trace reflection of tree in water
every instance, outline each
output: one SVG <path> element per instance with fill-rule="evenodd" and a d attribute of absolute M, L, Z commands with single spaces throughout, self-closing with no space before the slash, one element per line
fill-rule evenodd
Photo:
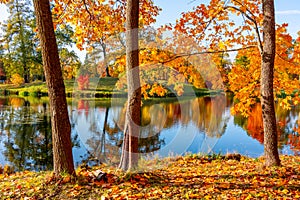
<path fill-rule="evenodd" d="M 8 106 L 3 108 L 1 111 L 1 127 L 3 127 L 7 135 L 7 142 L 5 142 L 5 148 L 4 154 L 9 162 L 12 163 L 17 170 L 22 170 L 26 169 L 31 170 L 43 170 L 52 168 L 52 159 L 51 138 L 51 133 L 50 118 L 46 110 L 46 103 L 42 109 L 38 112 L 31 108 L 29 101 L 24 101 L 24 99 L 18 98 L 10 98 L 11 107 Z"/>
<path fill-rule="evenodd" d="M 199 110 L 199 113 L 195 112 L 190 112 L 193 123 L 199 128 L 199 130 L 204 132 L 207 136 L 211 137 L 215 137 L 219 138 L 220 137 L 224 134 L 229 120 L 229 116 L 226 116 L 225 112 L 226 112 L 230 105 L 227 101 L 226 96 L 222 95 L 217 95 L 219 96 L 198 98 L 194 100 L 192 100 L 191 105 L 192 106 L 191 111 L 195 110 Z"/>
<path fill-rule="evenodd" d="M 90 125 L 90 131 L 93 132 L 93 137 L 89 138 L 86 143 L 89 147 L 92 154 L 101 162 L 113 164 L 118 164 L 120 158 L 121 148 L 123 140 L 123 132 L 119 129 L 122 128 L 124 116 L 124 108 L 121 108 L 122 112 L 118 112 L 119 114 L 116 120 L 117 122 L 108 119 L 109 117 L 110 109 L 108 106 L 105 110 L 105 115 L 103 125 L 99 126 L 100 124 L 95 121 Z M 159 134 L 154 134 L 155 131 L 150 129 L 158 128 L 156 126 L 152 127 L 152 126 L 141 127 L 141 133 L 142 137 L 140 137 L 139 144 L 139 150 L 141 153 L 157 151 L 160 148 L 163 141 L 159 138 Z M 100 112 L 104 112 L 103 111 L 99 109 Z"/>
<path fill-rule="evenodd" d="M 160 106 L 164 112 L 156 113 L 150 110 L 151 106 L 145 107 L 144 105 L 142 112 L 143 120 L 146 124 L 151 122 L 155 123 L 154 125 L 160 129 L 172 127 L 174 124 L 179 123 L 184 126 L 188 125 L 191 121 L 200 130 L 210 137 L 220 137 L 224 134 L 229 117 L 225 115 L 226 109 L 228 109 L 230 105 L 226 100 L 226 96 L 221 95 L 213 97 L 209 97 L 193 98 L 195 99 L 179 102 L 165 103 L 161 103 Z M 149 114 L 152 113 L 152 116 Z M 160 119 L 164 119 L 163 121 Z M 164 123 L 163 125 L 160 123 Z"/>
<path fill-rule="evenodd" d="M 0 107 L 0 126 L 2 134 L 5 134 L 7 139 L 4 143 L 5 147 L 4 151 L 4 155 L 9 162 L 18 170 L 48 170 L 52 169 L 52 146 L 51 123 L 48 105 L 46 102 L 32 103 L 22 98 L 9 98 L 7 104 Z M 77 140 L 77 139 L 73 136 L 72 140 L 75 145 Z"/>
<path fill-rule="evenodd" d="M 277 130 L 278 132 L 278 145 L 281 150 L 285 145 L 290 145 L 290 147 L 296 154 L 300 154 L 300 135 L 299 131 L 300 107 L 294 107 L 290 110 L 283 109 L 278 105 L 276 105 Z M 247 131 L 248 135 L 257 140 L 263 145 L 264 140 L 264 136 L 262 116 L 262 111 L 261 104 L 257 103 L 252 109 L 250 114 L 248 118 L 245 118 L 241 116 L 237 115 L 234 120 L 236 125 L 238 125 Z"/>
<path fill-rule="evenodd" d="M 106 108 L 105 109 L 104 120 L 102 125 L 102 129 L 98 122 L 94 120 L 90 125 L 90 126 L 89 130 L 93 133 L 93 137 L 89 138 L 86 142 L 87 145 L 89 145 L 91 154 L 95 157 L 98 161 L 106 163 L 118 163 L 119 152 L 121 137 L 121 133 L 117 126 L 117 124 L 115 124 L 111 126 L 111 123 L 108 123 L 108 119 L 109 113 L 110 108 L 108 107 Z M 98 110 L 101 114 L 103 113 L 103 109 L 98 109 Z"/>
<path fill-rule="evenodd" d="M 286 111 L 281 109 L 280 112 L 276 112 L 278 113 L 278 126 L 279 132 L 283 135 L 285 135 L 285 139 L 284 144 L 288 144 L 293 151 L 296 155 L 300 155 L 300 106 L 296 106 L 298 107 L 295 107 L 291 110 Z"/>
<path fill-rule="evenodd" d="M 198 98 L 181 102 L 164 103 L 154 104 L 144 104 L 142 108 L 142 124 L 139 143 L 139 149 L 141 153 L 150 153 L 158 150 L 165 145 L 165 141 L 160 136 L 162 130 L 171 127 L 175 124 L 179 123 L 183 126 L 185 126 L 192 122 L 201 130 L 206 133 L 210 137 L 220 137 L 224 134 L 229 117 L 226 117 L 224 113 L 229 106 L 225 96 L 217 96 L 215 97 Z M 113 111 L 113 113 L 118 116 L 113 120 L 107 120 L 110 121 L 115 121 L 115 123 L 111 123 L 108 125 L 106 120 L 104 120 L 104 129 L 98 128 L 96 122 L 92 124 L 90 130 L 95 133 L 96 137 L 89 138 L 88 143 L 92 150 L 92 151 L 96 152 L 97 158 L 101 158 L 101 161 L 107 161 L 106 159 L 109 155 L 112 160 L 112 156 L 120 153 L 120 147 L 122 144 L 122 140 L 123 134 L 121 130 L 124 124 L 125 118 L 125 107 Z M 106 108 L 105 119 L 107 119 L 108 113 Z M 193 112 L 198 110 L 201 112 Z M 108 130 L 113 130 L 108 133 Z"/>

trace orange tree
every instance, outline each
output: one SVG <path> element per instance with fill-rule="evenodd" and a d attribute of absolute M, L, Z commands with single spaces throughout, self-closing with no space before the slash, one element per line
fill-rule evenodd
<path fill-rule="evenodd" d="M 245 58 L 249 63 L 236 62 L 229 74 L 230 90 L 235 93 L 235 97 L 238 102 L 232 110 L 233 113 L 240 112 L 247 117 L 251 109 L 251 106 L 255 104 L 260 97 L 260 83 L 261 63 L 260 59 L 263 46 L 263 42 L 261 36 L 262 28 L 263 14 L 260 1 L 236 0 L 225 1 L 219 0 L 211 0 L 209 5 L 201 4 L 192 11 L 184 13 L 175 26 L 176 29 L 183 33 L 193 37 L 202 44 L 204 40 L 208 45 L 205 50 L 210 53 L 217 52 L 227 52 L 238 46 L 240 50 L 238 51 L 237 60 Z M 299 76 L 300 72 L 299 61 L 299 45 L 300 37 L 294 43 L 292 38 L 286 31 L 287 23 L 280 25 L 276 25 L 276 52 L 274 78 L 274 88 L 277 95 L 284 93 L 284 99 L 277 99 L 281 104 L 287 108 L 294 104 L 298 104 L 299 98 L 297 91 L 299 87 Z M 234 21 L 238 15 L 244 19 L 241 25 Z"/>
<path fill-rule="evenodd" d="M 102 65 L 105 65 L 106 76 L 111 76 L 107 65 L 108 54 L 112 51 L 120 50 L 120 47 L 125 52 L 125 45 L 124 34 L 120 34 L 125 32 L 126 10 L 125 11 L 126 4 L 125 0 L 94 1 L 90 0 L 76 1 L 62 0 L 54 0 L 54 5 L 53 12 L 55 15 L 57 25 L 67 23 L 75 27 L 75 31 L 76 45 L 80 50 L 84 50 L 85 46 L 90 53 L 95 48 L 99 48 L 100 52 L 102 52 L 103 60 Z M 153 23 L 160 10 L 160 8 L 154 5 L 153 1 L 145 0 L 140 1 L 140 8 L 139 27 L 141 28 L 149 25 Z"/>
<path fill-rule="evenodd" d="M 201 75 L 195 66 L 188 62 L 188 60 L 183 57 L 179 57 L 173 60 L 175 54 L 168 51 L 161 50 L 156 48 L 147 48 L 139 51 L 140 58 L 139 60 L 139 64 L 141 71 L 141 80 L 142 94 L 145 99 L 156 96 L 162 97 L 167 95 L 168 91 L 175 93 L 180 97 L 184 92 L 184 85 L 188 83 L 192 84 L 195 88 L 203 88 L 205 85 L 204 81 Z M 113 65 L 119 74 L 124 74 L 126 60 L 124 56 L 120 56 Z M 117 88 L 126 90 L 127 86 L 125 78 L 121 78 L 117 84 Z"/>
<path fill-rule="evenodd" d="M 239 111 L 246 115 L 259 98 L 262 104 L 264 124 L 266 165 L 278 165 L 280 162 L 278 156 L 276 123 L 274 107 L 273 84 L 274 84 L 275 93 L 284 93 L 285 98 L 280 100 L 282 105 L 288 108 L 290 103 L 297 104 L 299 100 L 299 96 L 297 88 L 299 88 L 299 68 L 298 64 L 297 44 L 291 51 L 290 38 L 284 30 L 285 25 L 278 26 L 276 36 L 275 37 L 274 0 L 267 0 L 262 2 L 258 0 L 251 1 L 247 0 L 231 0 L 227 1 L 217 0 L 211 0 L 208 5 L 202 4 L 198 5 L 195 9 L 189 12 L 183 13 L 181 18 L 176 23 L 175 28 L 180 31 L 195 38 L 198 42 L 207 44 L 206 51 L 211 52 L 230 51 L 230 49 L 238 47 L 245 50 L 239 51 L 239 56 L 245 56 L 249 60 L 250 64 L 245 66 L 233 67 L 230 77 L 231 89 L 235 94 L 236 101 L 238 102 L 233 110 L 234 112 Z M 240 15 L 243 19 L 241 24 L 237 24 L 238 20 L 234 20 Z M 273 82 L 273 71 L 276 77 Z M 274 71 L 274 59 L 276 66 Z M 276 59 L 275 56 L 275 49 L 276 49 Z M 275 38 L 277 41 L 275 46 Z"/>
<path fill-rule="evenodd" d="M 288 24 L 283 24 L 281 25 L 277 25 L 276 36 L 276 51 L 274 75 L 274 83 L 275 99 L 283 108 L 290 109 L 292 105 L 296 105 L 300 101 L 298 90 L 300 87 L 299 78 L 300 72 L 299 61 L 297 60 L 299 56 L 299 45 L 300 37 L 295 42 L 287 32 L 286 28 Z M 260 60 L 256 59 L 261 56 L 257 47 L 250 50 L 240 50 L 237 55 L 236 60 L 231 71 L 228 76 L 231 90 L 235 93 L 235 97 L 237 101 L 232 109 L 232 113 L 234 114 L 238 112 L 247 117 L 252 107 L 260 98 L 260 75 L 261 71 L 260 64 L 261 66 Z"/>

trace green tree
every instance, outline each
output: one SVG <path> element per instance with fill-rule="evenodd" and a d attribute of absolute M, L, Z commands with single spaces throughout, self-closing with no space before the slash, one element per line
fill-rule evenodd
<path fill-rule="evenodd" d="M 31 74 L 31 69 L 42 69 L 41 64 L 41 55 L 37 48 L 38 42 L 36 37 L 35 26 L 36 28 L 35 20 L 32 8 L 30 1 L 13 0 L 7 3 L 9 13 L 9 17 L 5 22 L 2 28 L 4 33 L 2 37 L 3 37 L 5 56 L 3 60 L 6 73 L 8 77 L 14 74 L 18 74 L 24 77 L 24 83 L 29 83 Z"/>
<path fill-rule="evenodd" d="M 61 65 L 62 70 L 64 79 L 74 79 L 76 76 L 78 71 L 81 67 L 81 62 L 78 57 L 74 50 L 70 50 L 67 48 L 63 48 L 59 50 L 59 54 Z"/>
<path fill-rule="evenodd" d="M 75 43 L 74 38 L 73 40 L 74 35 L 74 31 L 72 27 L 70 25 L 60 24 L 56 26 L 55 33 L 57 41 L 58 48 L 61 65 L 62 70 L 64 79 L 71 79 L 75 78 L 79 68 L 81 67 L 81 62 L 79 58 L 75 52 L 72 48 Z"/>

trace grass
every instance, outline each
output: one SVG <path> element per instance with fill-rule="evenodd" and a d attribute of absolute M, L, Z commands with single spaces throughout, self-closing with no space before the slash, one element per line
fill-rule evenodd
<path fill-rule="evenodd" d="M 263 158 L 254 159 L 245 157 L 239 157 L 240 159 L 232 159 L 228 156 L 219 156 L 215 158 L 206 156 L 194 155 L 187 155 L 183 157 L 159 159 L 149 161 L 148 166 L 156 166 L 162 164 L 159 168 L 147 171 L 142 171 L 131 173 L 125 173 L 115 168 L 103 165 L 91 168 L 83 167 L 76 169 L 77 177 L 75 178 L 66 174 L 59 176 L 53 176 L 52 172 L 30 172 L 26 171 L 8 175 L 0 175 L 0 199 L 108 199 L 300 199 L 300 157 L 296 156 L 281 156 L 282 166 L 278 167 L 265 167 Z M 107 181 L 95 179 L 94 173 L 100 169 L 106 173 Z"/>
<path fill-rule="evenodd" d="M 45 82 L 39 82 L 41 81 L 37 82 L 23 84 L 22 86 L 15 86 L 11 84 L 6 84 L 0 85 L 0 94 L 7 95 L 31 96 L 35 97 L 38 96 L 47 96 L 47 94 L 48 90 Z M 80 91 L 80 95 L 83 97 L 90 97 L 95 96 L 100 98 L 101 97 L 107 97 L 111 96 L 115 87 L 115 84 L 117 80 L 116 78 L 102 78 L 98 79 L 91 79 L 90 84 L 90 88 L 87 90 Z M 77 83 L 72 80 L 67 80 L 63 83 L 65 83 L 65 87 L 66 93 L 68 97 L 72 97 L 73 95 L 74 94 L 79 92 L 77 87 Z"/>
<path fill-rule="evenodd" d="M 120 91 L 116 89 L 116 82 L 119 80 L 116 78 L 104 77 L 106 78 L 91 78 L 90 80 L 89 89 L 83 90 L 78 90 L 77 83 L 72 80 L 66 80 L 65 83 L 66 96 L 69 97 L 92 98 L 96 98 L 100 99 L 102 98 L 121 97 L 125 97 L 127 96 L 125 91 Z M 48 90 L 45 82 L 39 82 L 28 83 L 21 86 L 15 86 L 10 84 L 6 84 L 0 85 L 0 94 L 5 95 L 16 95 L 24 97 L 29 96 L 35 97 L 48 96 Z M 222 91 L 210 90 L 203 88 L 199 89 L 195 88 L 191 85 L 188 84 L 183 87 L 185 92 L 184 96 L 198 96 L 213 95 L 218 94 Z M 175 93 L 169 91 L 166 96 L 167 98 L 173 97 L 177 97 Z M 148 100 L 152 101 L 158 98 L 151 98 Z"/>

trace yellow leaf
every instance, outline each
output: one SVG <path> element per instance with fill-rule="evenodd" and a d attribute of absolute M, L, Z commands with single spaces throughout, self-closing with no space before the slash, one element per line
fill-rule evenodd
<path fill-rule="evenodd" d="M 288 194 L 289 192 L 289 190 L 285 189 L 284 188 L 281 192 L 285 194 Z"/>

